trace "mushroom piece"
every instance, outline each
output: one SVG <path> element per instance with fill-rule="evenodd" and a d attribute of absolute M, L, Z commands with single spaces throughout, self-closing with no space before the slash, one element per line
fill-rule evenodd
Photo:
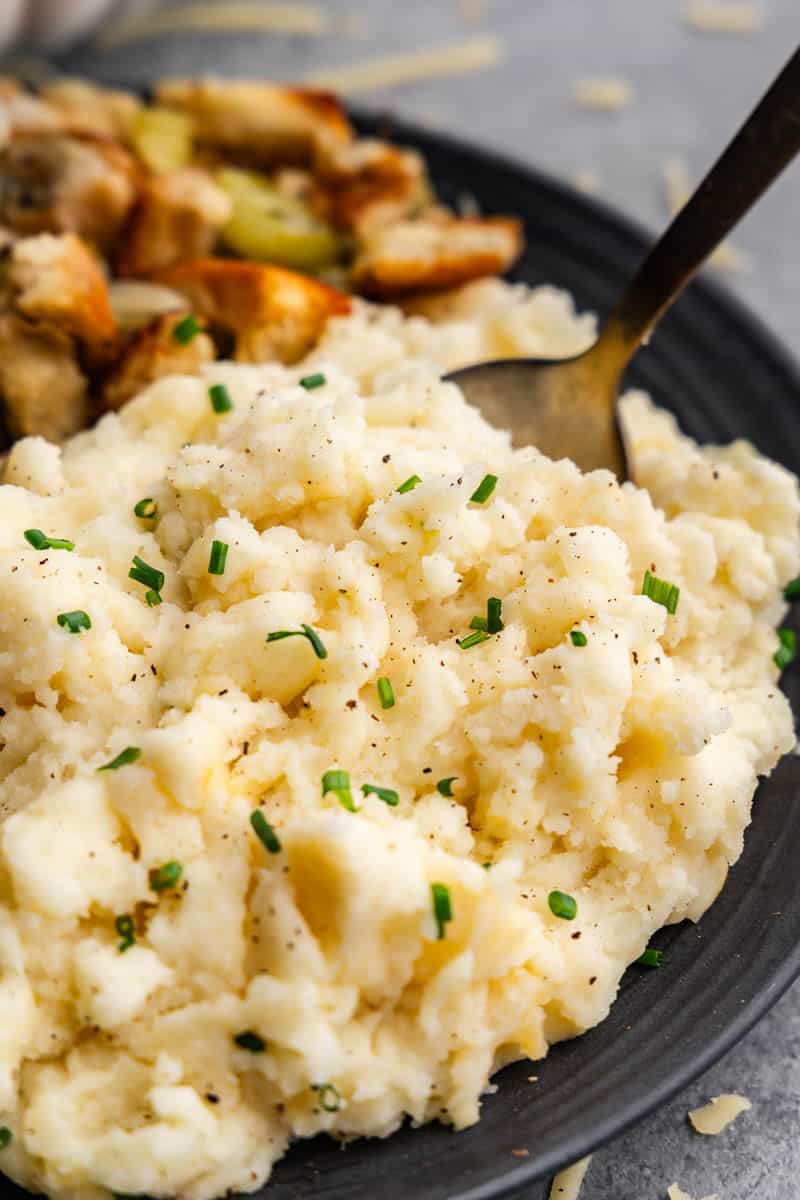
<path fill-rule="evenodd" d="M 71 136 L 60 133 L 14 134 L 0 158 L 0 223 L 21 234 L 74 232 L 107 251 L 119 234 L 135 200 L 138 169 L 130 154 L 113 142 L 89 136 Z"/>
<path fill-rule="evenodd" d="M 123 276 L 146 276 L 177 263 L 209 254 L 213 249 L 219 233 L 231 214 L 232 201 L 207 172 L 196 168 L 188 168 L 150 177 L 143 186 L 129 226 L 123 241 L 117 264 L 119 274 Z"/>
<path fill-rule="evenodd" d="M 318 341 L 329 318 L 350 312 L 350 298 L 330 286 L 287 269 L 271 265 L 213 258 L 206 258 L 176 265 L 158 274 L 157 280 L 184 293 L 195 311 L 206 317 L 212 326 L 233 334 L 236 338 L 235 357 L 238 361 L 257 363 L 277 360 L 287 364 L 295 363 Z"/>
<path fill-rule="evenodd" d="M 213 340 L 202 330 L 188 341 L 182 341 L 175 337 L 175 328 L 189 314 L 185 308 L 181 312 L 164 314 L 155 318 L 131 339 L 102 386 L 101 399 L 103 408 L 116 410 L 154 381 L 170 374 L 198 374 L 203 366 L 215 360 L 216 354 Z"/>
<path fill-rule="evenodd" d="M 417 220 L 408 220 L 374 229 L 364 241 L 352 269 L 351 282 L 356 290 L 367 296 L 383 300 L 390 300 L 418 292 L 434 291 L 455 286 L 480 277 L 501 274 L 511 266 L 523 248 L 520 221 L 506 217 L 460 218 L 438 208 Z"/>
<path fill-rule="evenodd" d="M 72 232 L 58 236 L 46 234 L 18 240 L 11 249 L 7 277 L 12 306 L 26 318 L 48 325 L 53 325 L 78 342 L 88 363 L 94 365 L 109 359 L 117 349 L 117 327 L 110 305 L 108 285 L 100 262 L 85 243 Z"/>
<path fill-rule="evenodd" d="M 77 363 L 74 344 L 68 335 L 52 327 L 36 326 L 11 313 L 1 313 L 0 318 L 0 399 L 6 431 L 12 438 L 37 434 L 53 442 L 58 442 L 87 425 L 89 414 L 86 379 Z"/>
<path fill-rule="evenodd" d="M 309 163 L 320 148 L 351 141 L 352 133 L 345 111 L 337 98 L 329 92 L 257 81 L 210 79 L 201 80 L 171 79 L 162 81 L 155 90 L 159 103 L 185 112 L 194 118 L 195 133 L 198 143 L 224 152 L 240 160 L 257 165 Z"/>

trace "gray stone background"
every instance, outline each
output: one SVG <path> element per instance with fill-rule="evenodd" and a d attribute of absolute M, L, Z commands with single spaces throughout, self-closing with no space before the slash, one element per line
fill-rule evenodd
<path fill-rule="evenodd" d="M 505 59 L 497 68 L 458 78 L 434 80 L 365 93 L 358 100 L 506 151 L 567 178 L 590 168 L 599 178 L 601 195 L 656 230 L 665 223 L 666 207 L 661 168 L 666 157 L 680 154 L 699 176 L 800 40 L 800 0 L 762 0 L 764 28 L 749 38 L 697 34 L 680 23 L 681 0 L 490 0 L 482 5 L 471 0 L 317 0 L 330 13 L 333 30 L 328 37 L 230 37 L 218 34 L 191 39 L 136 40 L 102 51 L 88 43 L 70 55 L 70 69 L 135 83 L 167 71 L 225 71 L 297 79 L 325 67 L 347 64 L 368 57 L 493 35 L 503 40 Z M 799 984 L 735 1050 L 663 1110 L 594 1156 L 580 1200 L 665 1200 L 667 1185 L 677 1180 L 694 1198 L 717 1192 L 723 1200 L 793 1200 L 800 1196 L 800 994 Z M 727 282 L 788 343 L 800 344 L 800 164 L 788 172 L 737 232 L 733 242 L 751 258 L 750 268 Z M 635 103 L 626 111 L 610 114 L 582 111 L 572 101 L 572 83 L 578 75 L 621 75 L 635 86 Z M 752 1100 L 753 1108 L 719 1137 L 702 1139 L 687 1127 L 686 1111 L 721 1091 L 741 1091 Z M 543 1200 L 545 1185 L 531 1189 L 524 1200 Z M 478 24 L 467 23 L 466 14 L 485 9 Z"/>

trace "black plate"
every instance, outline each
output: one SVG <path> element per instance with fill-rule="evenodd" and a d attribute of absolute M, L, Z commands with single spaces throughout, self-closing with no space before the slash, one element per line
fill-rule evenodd
<path fill-rule="evenodd" d="M 744 852 L 718 900 L 698 925 L 685 924 L 663 931 L 654 941 L 668 951 L 662 971 L 629 970 L 608 1020 L 581 1038 L 555 1047 L 543 1062 L 515 1064 L 498 1075 L 499 1092 L 485 1099 L 481 1123 L 459 1134 L 433 1124 L 417 1130 L 405 1127 L 389 1139 L 357 1142 L 344 1149 L 325 1137 L 295 1145 L 259 1196 L 267 1200 L 487 1200 L 506 1197 L 602 1144 L 667 1100 L 739 1040 L 800 973 L 800 871 L 796 868 L 800 835 L 800 759 L 789 756 L 759 789 Z M 768 455 L 800 473 L 800 376 L 791 360 L 760 323 L 716 285 L 703 280 L 692 285 L 662 323 L 651 346 L 638 356 L 627 381 L 647 389 L 658 403 L 674 411 L 687 432 L 703 441 L 726 441 L 744 435 Z M 513 275 L 530 283 L 551 282 L 572 291 L 579 307 L 605 313 L 652 239 L 623 217 L 532 170 L 448 138 L 392 122 L 391 137 L 419 148 L 426 156 L 440 195 L 452 205 L 469 192 L 486 212 L 521 214 L 526 224 L 527 250 Z M 791 671 L 783 681 L 798 712 L 800 679 Z M 361 117 L 362 129 L 386 132 L 385 120 Z M 528 1150 L 528 1158 L 513 1155 L 512 1150 Z M 6 1196 L 24 1196 L 10 1187 Z"/>

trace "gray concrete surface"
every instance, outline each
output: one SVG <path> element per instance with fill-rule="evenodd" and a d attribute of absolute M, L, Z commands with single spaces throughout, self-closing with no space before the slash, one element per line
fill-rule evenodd
<path fill-rule="evenodd" d="M 206 38 L 188 48 L 180 36 L 162 44 L 132 43 L 98 57 L 90 46 L 73 55 L 72 66 L 119 78 L 144 79 L 167 70 L 228 70 L 295 79 L 323 66 L 345 64 L 367 56 L 433 46 L 491 33 L 505 41 L 504 64 L 485 73 L 368 93 L 362 100 L 507 151 L 564 176 L 589 168 L 599 175 L 603 196 L 656 229 L 666 218 L 660 166 L 669 154 L 685 156 L 699 175 L 797 43 L 800 36 L 799 0 L 762 0 L 766 21 L 763 30 L 749 39 L 691 33 L 679 21 L 681 0 L 488 0 L 481 25 L 467 26 L 458 0 L 350 0 L 330 0 L 326 6 L 337 19 L 358 10 L 365 29 L 362 37 L 246 39 Z M 800 987 L 796 987 L 743 1043 L 673 1103 L 594 1157 L 581 1200 L 662 1200 L 673 1180 L 697 1198 L 716 1192 L 724 1200 L 797 1200 L 800 1190 Z M 800 163 L 771 192 L 736 234 L 735 243 L 752 257 L 751 270 L 727 282 L 783 339 L 800 347 Z M 571 83 L 577 75 L 619 74 L 633 82 L 637 97 L 631 109 L 615 115 L 578 111 L 571 99 Z M 687 1128 L 686 1110 L 719 1091 L 747 1093 L 754 1108 L 719 1138 L 701 1139 Z M 540 1200 L 547 1192 L 536 1187 L 525 1200 Z"/>

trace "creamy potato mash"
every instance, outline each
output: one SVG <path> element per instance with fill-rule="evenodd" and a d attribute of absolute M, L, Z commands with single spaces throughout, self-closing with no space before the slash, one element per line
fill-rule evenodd
<path fill-rule="evenodd" d="M 0 814 L 0 1168 L 29 1188 L 72 1198 L 118 1193 L 203 1199 L 260 1186 L 293 1137 L 387 1135 L 407 1116 L 465 1126 L 478 1119 L 481 1094 L 497 1065 L 583 1031 L 605 1017 L 622 973 L 661 925 L 704 912 L 739 854 L 756 782 L 793 743 L 792 719 L 773 660 L 784 585 L 800 568 L 797 481 L 744 444 L 700 450 L 640 393 L 625 402 L 640 487 L 508 446 L 439 374 L 455 365 L 500 354 L 577 351 L 593 334 L 562 294 L 487 282 L 412 318 L 364 304 L 331 324 L 319 348 L 298 367 L 209 365 L 205 378 L 167 378 L 60 449 L 32 438 L 14 446 L 0 497 Z M 667 606 L 641 591 L 646 572 L 680 590 Z"/>

